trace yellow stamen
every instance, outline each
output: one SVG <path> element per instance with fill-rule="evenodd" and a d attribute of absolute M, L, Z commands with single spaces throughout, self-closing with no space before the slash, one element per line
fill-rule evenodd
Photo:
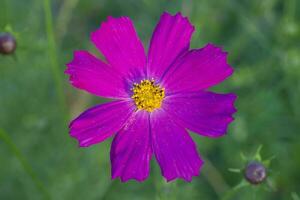
<path fill-rule="evenodd" d="M 150 112 L 154 111 L 156 109 L 161 107 L 162 101 L 165 96 L 165 90 L 158 85 L 155 85 L 154 80 L 142 80 L 139 84 L 135 83 L 132 88 L 133 94 L 131 97 L 135 102 L 136 105 L 138 109 L 142 110 L 142 109 L 147 111 Z"/>

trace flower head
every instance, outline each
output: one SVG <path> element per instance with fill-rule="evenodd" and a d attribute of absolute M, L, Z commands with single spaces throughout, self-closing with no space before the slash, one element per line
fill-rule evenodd
<path fill-rule="evenodd" d="M 191 182 L 193 176 L 197 176 L 203 163 L 199 155 L 195 144 L 186 129 L 205 136 L 212 137 L 220 137 L 226 133 L 228 125 L 233 119 L 232 115 L 236 110 L 233 105 L 236 98 L 235 94 L 218 94 L 207 91 L 208 88 L 221 82 L 233 73 L 233 69 L 228 65 L 226 60 L 227 54 L 215 45 L 209 44 L 200 49 L 189 50 L 189 44 L 194 28 L 187 18 L 179 13 L 173 16 L 168 13 L 163 13 L 158 24 L 155 28 L 147 55 L 130 19 L 126 17 L 114 18 L 108 17 L 107 21 L 102 23 L 99 29 L 91 34 L 91 39 L 93 43 L 105 57 L 106 61 L 102 61 L 87 51 L 75 51 L 73 60 L 68 64 L 65 73 L 70 74 L 70 81 L 72 85 L 98 96 L 114 99 L 111 102 L 96 106 L 86 111 L 70 123 L 70 135 L 78 140 L 80 147 L 86 147 L 101 142 L 115 134 L 111 148 L 112 178 L 120 177 L 123 182 L 133 178 L 139 181 L 145 180 L 149 174 L 150 161 L 153 153 L 161 168 L 162 174 L 168 182 L 179 177 Z"/>

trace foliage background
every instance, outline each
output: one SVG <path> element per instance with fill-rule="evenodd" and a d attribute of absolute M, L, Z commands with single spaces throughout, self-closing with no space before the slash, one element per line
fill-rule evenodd
<path fill-rule="evenodd" d="M 241 151 L 247 154 L 253 153 L 259 145 L 263 145 L 262 157 L 276 156 L 269 170 L 271 187 L 266 184 L 255 187 L 246 187 L 234 192 L 230 199 L 299 199 L 300 189 L 300 140 L 299 136 L 300 122 L 300 0 L 251 0 L 206 1 L 128 0 L 52 0 L 0 0 L 0 32 L 12 31 L 17 38 L 18 46 L 15 56 L 0 56 L 0 199 L 182 199 L 224 199 L 241 180 L 243 175 L 229 172 L 227 168 L 242 168 L 244 164 L 240 156 Z M 192 43 L 193 48 L 200 47 L 209 42 L 223 46 L 229 53 L 229 60 L 235 69 L 235 75 L 213 90 L 225 93 L 231 91 L 238 93 L 236 121 L 231 125 L 227 136 L 215 140 L 192 135 L 198 144 L 198 148 L 206 162 L 200 176 L 189 183 L 178 181 L 166 184 L 161 176 L 158 165 L 153 161 L 149 179 L 142 183 L 131 181 L 124 184 L 118 180 L 110 181 L 109 147 L 112 139 L 90 148 L 78 148 L 76 141 L 68 136 L 67 125 L 69 120 L 91 106 L 105 101 L 71 87 L 64 72 L 66 62 L 71 61 L 73 49 L 85 49 L 97 53 L 89 39 L 89 35 L 108 15 L 117 16 L 127 15 L 134 21 L 137 31 L 147 47 L 153 29 L 164 9 L 174 14 L 179 11 L 188 16 L 196 28 Z"/>

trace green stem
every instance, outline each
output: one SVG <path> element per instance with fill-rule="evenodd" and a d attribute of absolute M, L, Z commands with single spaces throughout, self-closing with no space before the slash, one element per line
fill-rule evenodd
<path fill-rule="evenodd" d="M 80 0 L 64 0 L 61 7 L 60 8 L 57 17 L 56 31 L 57 35 L 56 34 L 58 43 L 57 41 L 58 47 L 67 31 L 68 25 L 71 20 L 74 8 L 75 8 L 79 1 Z"/>
<path fill-rule="evenodd" d="M 296 7 L 297 9 L 296 2 L 295 0 L 287 0 L 286 2 L 285 0 L 284 7 L 284 15 L 283 19 L 287 20 L 285 21 L 290 21 L 294 20 L 296 12 Z"/>
<path fill-rule="evenodd" d="M 176 200 L 177 198 L 177 193 L 178 189 L 177 180 L 174 180 L 170 182 L 166 182 L 166 181 L 161 175 L 160 169 L 158 165 L 156 164 L 151 165 L 151 166 L 154 170 L 154 180 L 155 195 L 154 199 L 157 200 Z"/>
<path fill-rule="evenodd" d="M 214 190 L 216 194 L 220 197 L 222 197 L 223 193 L 228 190 L 229 186 L 228 185 L 224 179 L 222 175 L 218 170 L 211 162 L 208 158 L 204 158 L 205 162 L 205 165 L 202 171 L 203 176 L 205 176 L 205 177 Z"/>
<path fill-rule="evenodd" d="M 68 119 L 68 113 L 67 115 L 65 96 L 63 86 L 63 80 L 61 75 L 62 73 L 59 68 L 57 54 L 56 44 L 53 29 L 53 22 L 52 17 L 50 0 L 44 0 L 44 7 L 45 19 L 46 29 L 48 44 L 49 48 L 48 49 L 48 54 L 50 58 L 51 63 L 51 67 L 54 78 L 56 89 L 60 107 L 62 112 L 64 113 L 64 117 L 65 123 Z"/>
<path fill-rule="evenodd" d="M 233 190 L 229 190 L 224 196 L 221 200 L 228 200 L 233 199 L 233 198 L 236 194 L 238 190 L 237 190 L 231 189 Z"/>
<path fill-rule="evenodd" d="M 108 196 L 111 191 L 114 187 L 117 181 L 118 180 L 110 180 L 110 183 L 109 181 L 108 185 L 104 190 L 100 198 L 98 199 L 105 199 L 103 200 L 107 199 Z"/>
<path fill-rule="evenodd" d="M 43 195 L 44 197 L 44 199 L 51 199 L 50 196 L 50 195 L 46 188 L 43 184 L 37 177 L 33 169 L 22 154 L 20 150 L 18 148 L 13 142 L 13 141 L 10 137 L 4 130 L 0 129 L 0 139 L 2 139 L 4 143 L 8 146 L 10 150 L 16 157 L 22 166 L 25 172 L 30 176 L 36 187 Z"/>
<path fill-rule="evenodd" d="M 229 190 L 222 196 L 221 200 L 228 200 L 233 199 L 233 198 L 241 188 L 243 188 L 247 186 L 249 186 L 249 185 L 246 181 L 242 180 L 242 182 L 236 186 Z"/>
<path fill-rule="evenodd" d="M 8 0 L 5 0 L 3 4 L 4 4 L 2 8 L 4 20 L 3 19 L 4 23 L 4 27 L 5 26 L 8 24 L 9 24 L 10 17 L 9 15 L 10 7 L 9 9 L 9 4 Z"/>

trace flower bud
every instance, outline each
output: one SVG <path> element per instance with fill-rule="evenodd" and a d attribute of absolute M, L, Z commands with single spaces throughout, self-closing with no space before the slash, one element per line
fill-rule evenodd
<path fill-rule="evenodd" d="M 252 184 L 259 184 L 263 182 L 266 179 L 267 175 L 266 169 L 264 165 L 258 162 L 253 161 L 253 162 L 248 163 L 248 164 L 245 169 L 244 174 L 244 175 L 248 182 L 250 182 Z"/>
<path fill-rule="evenodd" d="M 16 41 L 14 37 L 9 33 L 4 33 L 0 34 L 0 53 L 3 54 L 11 54 L 15 51 L 16 47 Z"/>

